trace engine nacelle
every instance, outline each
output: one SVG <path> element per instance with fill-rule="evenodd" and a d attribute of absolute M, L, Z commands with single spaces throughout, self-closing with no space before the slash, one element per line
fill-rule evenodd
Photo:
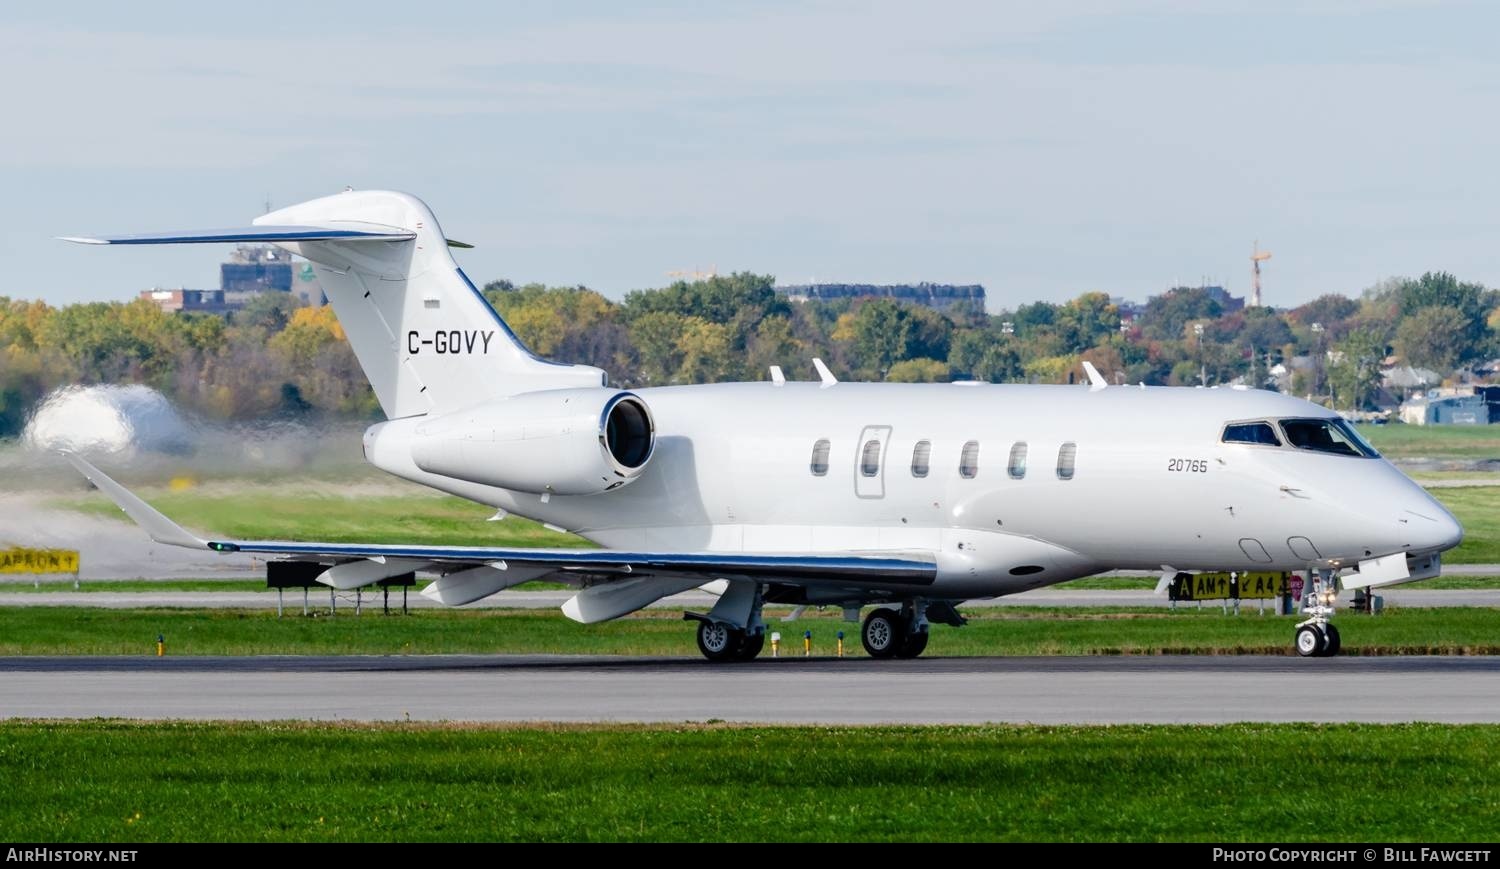
<path fill-rule="evenodd" d="M 645 401 L 632 393 L 601 388 L 584 388 L 538 391 L 495 400 L 426 420 L 415 427 L 410 449 L 413 462 L 426 472 L 515 491 L 543 494 L 582 495 L 602 493 L 630 483 L 645 469 L 654 449 L 654 422 Z"/>

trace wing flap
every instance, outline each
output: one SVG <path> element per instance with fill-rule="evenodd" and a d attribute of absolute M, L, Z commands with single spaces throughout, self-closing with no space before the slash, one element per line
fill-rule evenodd
<path fill-rule="evenodd" d="M 283 541 L 207 541 L 207 547 L 218 551 L 335 560 L 379 557 L 428 561 L 434 564 L 475 564 L 502 561 L 518 566 L 547 566 L 553 569 L 585 573 L 627 573 L 760 579 L 792 578 L 808 581 L 838 581 L 858 578 L 862 584 L 930 584 L 936 577 L 936 559 L 929 553 L 869 552 L 801 553 L 664 552 L 614 550 L 498 548 L 486 547 L 327 543 Z"/>

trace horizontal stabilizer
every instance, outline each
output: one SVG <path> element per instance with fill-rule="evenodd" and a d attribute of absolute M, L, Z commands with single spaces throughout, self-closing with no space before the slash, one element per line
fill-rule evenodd
<path fill-rule="evenodd" d="M 259 226 L 121 235 L 64 237 L 60 240 L 84 244 L 105 245 L 137 245 L 215 243 L 260 243 L 314 241 L 403 241 L 415 239 L 416 233 L 400 228 L 364 223 L 350 223 L 344 226 Z"/>

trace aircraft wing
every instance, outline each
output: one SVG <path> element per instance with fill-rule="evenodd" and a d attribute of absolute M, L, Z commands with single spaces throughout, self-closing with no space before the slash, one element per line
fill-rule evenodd
<path fill-rule="evenodd" d="M 190 533 L 75 453 L 63 452 L 64 458 L 118 505 L 158 543 L 228 553 L 236 552 L 329 563 L 333 566 L 318 579 L 336 588 L 355 588 L 380 579 L 381 566 L 390 565 L 394 575 L 417 569 L 449 573 L 485 567 L 506 571 L 521 567 L 530 578 L 554 572 L 599 576 L 619 582 L 634 574 L 629 585 L 639 587 L 642 580 L 661 578 L 677 591 L 716 579 L 737 578 L 804 583 L 833 583 L 872 586 L 932 584 L 936 577 L 936 562 L 932 553 L 868 552 L 802 553 L 764 553 L 540 549 L 503 547 L 280 541 L 207 540 Z"/>

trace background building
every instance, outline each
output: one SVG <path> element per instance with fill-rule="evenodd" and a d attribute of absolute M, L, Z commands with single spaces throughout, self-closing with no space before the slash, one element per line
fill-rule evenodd
<path fill-rule="evenodd" d="M 153 302 L 165 311 L 225 314 L 242 308 L 250 299 L 267 292 L 289 293 L 296 296 L 305 304 L 320 305 L 327 302 L 310 263 L 295 259 L 290 253 L 269 245 L 239 245 L 220 266 L 221 281 L 219 289 L 175 289 L 155 288 L 140 292 L 139 297 Z"/>
<path fill-rule="evenodd" d="M 975 311 L 985 311 L 985 288 L 981 285 L 953 285 L 922 282 L 917 284 L 901 284 L 887 285 L 827 283 L 777 286 L 775 291 L 786 295 L 793 301 L 802 302 L 810 300 L 825 301 L 868 297 L 885 298 L 922 305 L 939 310 L 945 310 L 961 303 L 972 306 Z"/>

